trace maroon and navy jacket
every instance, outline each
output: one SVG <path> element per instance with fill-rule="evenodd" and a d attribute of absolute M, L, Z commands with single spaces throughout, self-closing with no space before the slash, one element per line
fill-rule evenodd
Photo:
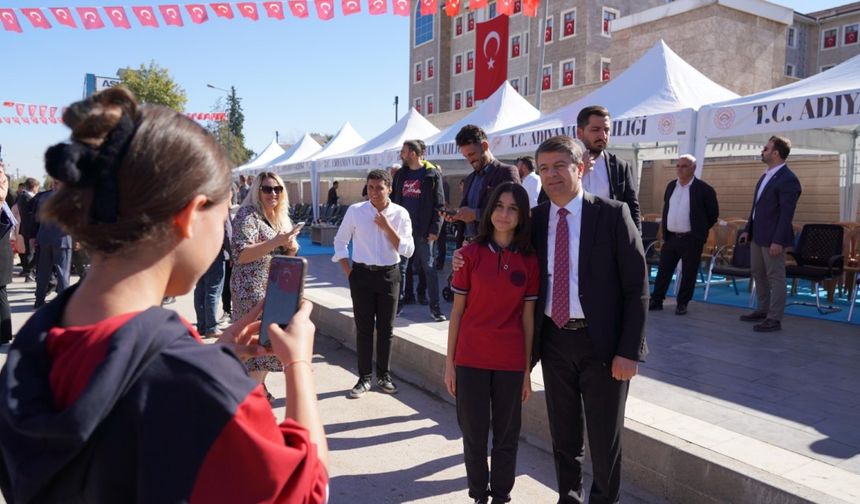
<path fill-rule="evenodd" d="M 73 287 L 34 314 L 17 335 L 0 376 L 0 486 L 7 502 L 265 502 L 318 503 L 327 500 L 327 474 L 307 431 L 289 418 L 278 426 L 260 385 L 249 378 L 240 360 L 222 345 L 203 345 L 193 328 L 173 312 L 156 306 L 140 313 L 121 315 L 91 326 L 62 328 L 59 322 Z"/>

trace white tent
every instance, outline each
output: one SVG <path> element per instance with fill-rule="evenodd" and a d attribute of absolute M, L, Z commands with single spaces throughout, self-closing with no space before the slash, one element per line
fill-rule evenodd
<path fill-rule="evenodd" d="M 245 164 L 233 170 L 234 175 L 247 174 L 254 174 L 265 167 L 273 160 L 284 153 L 284 149 L 273 139 L 271 143 L 257 156 L 252 160 Z"/>
<path fill-rule="evenodd" d="M 370 168 L 382 168 L 398 161 L 400 148 L 405 140 L 416 139 L 425 139 L 439 132 L 439 129 L 422 116 L 416 109 L 412 108 L 404 116 L 388 129 L 366 143 L 350 151 L 336 156 L 324 158 L 318 161 L 318 172 L 321 176 L 338 177 L 354 176 L 363 177 Z"/>
<path fill-rule="evenodd" d="M 612 116 L 611 145 L 633 145 L 656 142 L 678 142 L 680 150 L 690 152 L 694 148 L 696 111 L 705 104 L 735 98 L 739 95 L 715 83 L 681 58 L 661 40 L 622 73 L 591 93 L 535 121 L 493 135 L 491 145 L 494 153 L 503 155 L 534 151 L 539 144 L 551 136 L 562 134 L 575 136 L 576 118 L 581 109 L 590 105 L 604 105 Z"/>
<path fill-rule="evenodd" d="M 322 150 L 322 148 L 316 140 L 310 134 L 306 133 L 301 139 L 280 156 L 271 161 L 268 166 L 272 170 L 279 174 L 283 178 L 287 178 L 284 170 L 287 165 L 294 165 L 303 161 Z"/>
<path fill-rule="evenodd" d="M 454 140 L 457 134 L 464 125 L 473 124 L 482 128 L 488 135 L 506 129 L 540 118 L 540 112 L 533 106 L 512 87 L 509 82 L 506 82 L 472 112 L 449 127 L 426 140 L 428 145 L 427 158 L 433 160 L 462 159 Z"/>
<path fill-rule="evenodd" d="M 843 153 L 841 159 L 844 170 L 840 194 L 840 213 L 843 220 L 855 220 L 857 201 L 855 166 L 857 154 L 857 138 L 860 127 L 860 55 L 833 68 L 788 85 L 743 97 L 706 106 L 699 112 L 697 132 L 696 155 L 702 159 L 708 142 L 714 139 L 734 138 L 749 142 L 757 141 L 763 144 L 774 133 L 789 133 L 793 146 L 833 150 Z M 699 165 L 697 176 L 702 171 Z"/>

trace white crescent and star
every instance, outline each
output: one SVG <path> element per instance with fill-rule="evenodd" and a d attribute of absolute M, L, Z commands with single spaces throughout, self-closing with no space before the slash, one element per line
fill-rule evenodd
<path fill-rule="evenodd" d="M 300 3 L 297 2 L 292 4 L 293 9 L 300 14 L 304 14 L 306 9 L 304 4 Z"/>
<path fill-rule="evenodd" d="M 350 0 L 345 3 L 345 6 L 349 12 L 353 12 L 351 11 L 356 10 L 359 6 L 358 2 L 357 2 L 353 0 Z"/>
<path fill-rule="evenodd" d="M 59 10 L 55 12 L 55 15 L 59 17 L 59 18 L 66 19 L 68 18 L 68 13 L 64 10 Z"/>
<path fill-rule="evenodd" d="M 174 19 L 177 17 L 177 13 L 175 9 L 173 8 L 169 8 L 165 11 L 168 15 L 168 16 Z"/>
<path fill-rule="evenodd" d="M 407 8 L 407 4 L 406 0 L 396 0 L 395 3 L 399 10 L 406 10 Z"/>
<path fill-rule="evenodd" d="M 271 4 L 269 7 L 272 12 L 276 13 L 280 12 L 280 8 L 281 9 L 279 5 L 275 3 L 276 4 Z"/>
<path fill-rule="evenodd" d="M 500 36 L 498 32 L 493 31 L 488 34 L 484 40 L 483 45 L 483 54 L 485 58 L 488 58 L 487 63 L 489 69 L 493 69 L 495 62 L 494 58 L 498 53 L 500 46 Z M 488 44 L 491 40 L 495 40 L 496 44 L 496 48 L 492 56 L 488 55 L 487 50 Z"/>
<path fill-rule="evenodd" d="M 2 15 L 3 18 L 10 22 L 10 23 L 14 21 L 14 17 L 11 13 L 7 12 L 3 12 Z"/>
<path fill-rule="evenodd" d="M 250 14 L 254 14 L 255 12 L 255 8 L 249 5 L 243 5 L 242 8 L 246 13 Z"/>
<path fill-rule="evenodd" d="M 85 12 L 83 16 L 85 20 L 91 23 L 95 23 L 97 18 L 96 14 L 91 11 L 87 11 L 89 12 Z"/>
<path fill-rule="evenodd" d="M 148 10 L 142 10 L 140 13 L 140 15 L 148 20 L 151 20 L 152 18 L 152 13 Z"/>
<path fill-rule="evenodd" d="M 384 4 L 385 3 L 381 0 L 373 0 L 372 5 L 374 9 L 380 9 Z"/>
<path fill-rule="evenodd" d="M 203 9 L 199 7 L 192 7 L 191 12 L 196 16 L 200 18 L 202 18 L 204 13 Z"/>
<path fill-rule="evenodd" d="M 35 11 L 31 11 L 27 13 L 31 19 L 38 23 L 41 23 L 43 18 L 42 19 L 42 15 Z"/>
<path fill-rule="evenodd" d="M 226 6 L 220 5 L 216 7 L 220 12 L 225 14 L 227 13 L 229 9 Z"/>

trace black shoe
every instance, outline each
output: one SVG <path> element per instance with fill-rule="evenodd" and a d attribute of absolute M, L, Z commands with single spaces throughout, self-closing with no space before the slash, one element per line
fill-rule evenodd
<path fill-rule="evenodd" d="M 658 300 L 654 298 L 651 298 L 649 302 L 649 308 L 648 306 L 649 311 L 658 311 L 663 309 L 663 302 Z"/>
<path fill-rule="evenodd" d="M 36 300 L 33 307 L 35 309 L 37 309 L 45 305 L 45 301 L 43 300 Z"/>
<path fill-rule="evenodd" d="M 781 330 L 781 322 L 778 320 L 770 319 L 766 319 L 760 323 L 753 326 L 753 330 L 757 332 L 773 332 Z"/>
<path fill-rule="evenodd" d="M 34 275 L 32 274 L 28 274 L 26 275 L 25 276 L 25 282 L 35 282 L 36 280 Z"/>
<path fill-rule="evenodd" d="M 391 378 L 390 373 L 386 373 L 382 377 L 377 378 L 377 386 L 384 392 L 390 394 L 397 394 L 398 390 L 397 386 L 393 382 Z"/>
<path fill-rule="evenodd" d="M 371 383 L 369 378 L 359 378 L 359 379 L 355 386 L 351 390 L 348 397 L 355 399 L 359 398 L 366 394 L 371 388 Z"/>
<path fill-rule="evenodd" d="M 434 306 L 430 308 L 431 316 L 434 320 L 436 322 L 442 322 L 447 320 L 447 319 L 444 314 L 443 315 L 439 306 Z"/>
<path fill-rule="evenodd" d="M 404 296 L 400 301 L 399 303 L 402 307 L 402 305 L 415 304 L 415 298 L 411 296 Z"/>
<path fill-rule="evenodd" d="M 418 294 L 417 300 L 420 305 L 426 305 L 430 304 L 425 294 L 421 293 L 423 294 Z"/>
<path fill-rule="evenodd" d="M 687 304 L 678 304 L 676 307 L 675 314 L 678 315 L 683 315 L 687 314 Z"/>
<path fill-rule="evenodd" d="M 762 312 L 754 311 L 750 313 L 742 315 L 738 318 L 742 321 L 748 322 L 763 321 L 767 318 L 767 314 Z"/>

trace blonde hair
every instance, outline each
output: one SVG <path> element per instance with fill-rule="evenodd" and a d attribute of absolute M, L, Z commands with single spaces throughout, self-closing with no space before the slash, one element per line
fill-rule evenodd
<path fill-rule="evenodd" d="M 256 209 L 259 214 L 266 217 L 266 213 L 260 198 L 261 187 L 263 182 L 267 179 L 272 179 L 284 188 L 278 203 L 274 209 L 274 221 L 270 223 L 275 230 L 279 232 L 285 232 L 292 229 L 292 224 L 288 216 L 289 202 L 285 183 L 276 173 L 266 171 L 259 174 L 255 177 L 253 182 L 244 201 L 242 202 L 242 206 L 250 206 Z"/>

